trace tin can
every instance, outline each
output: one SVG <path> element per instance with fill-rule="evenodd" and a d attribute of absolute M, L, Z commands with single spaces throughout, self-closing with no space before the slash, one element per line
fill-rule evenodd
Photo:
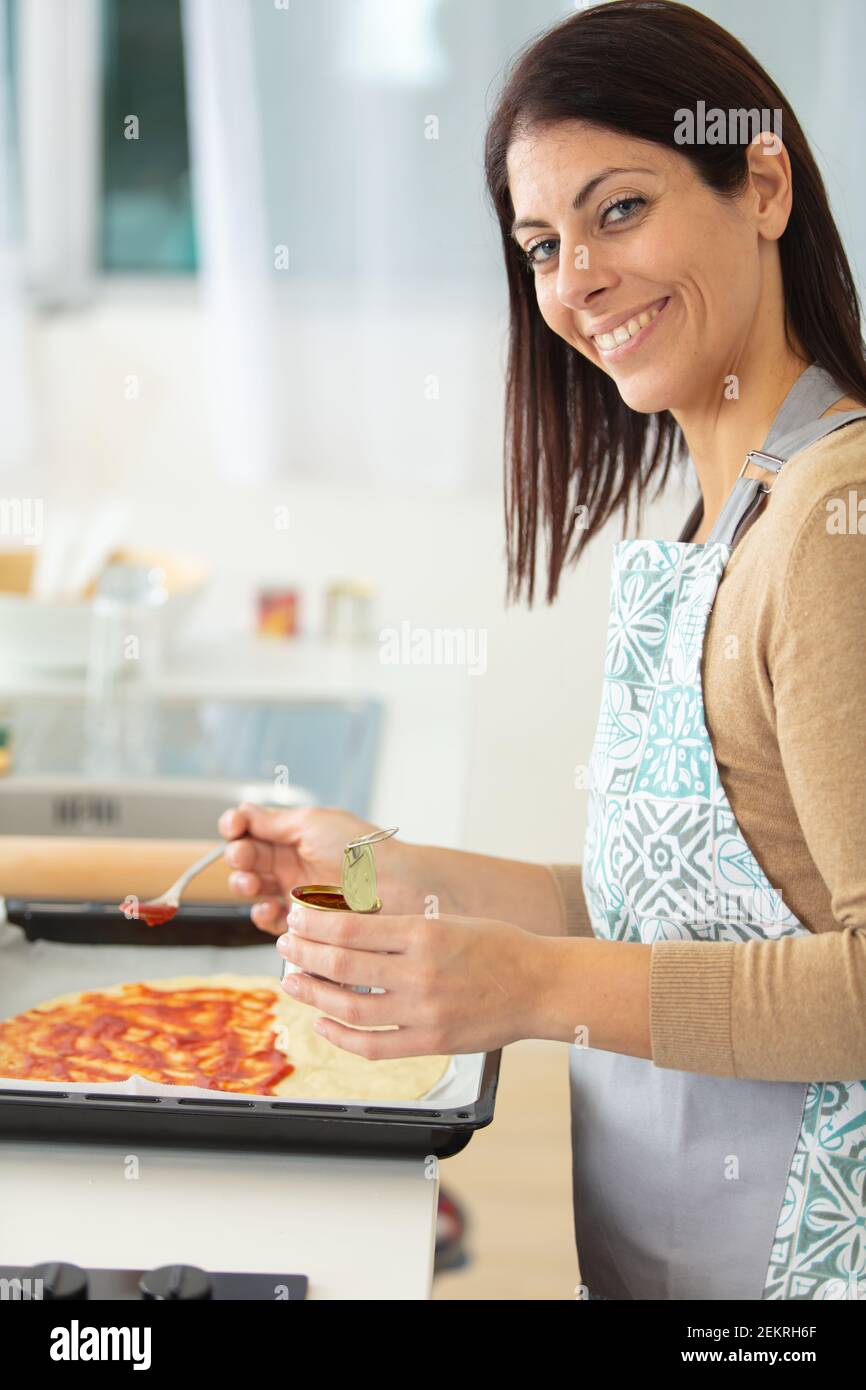
<path fill-rule="evenodd" d="M 294 888 L 290 894 L 290 901 L 306 907 L 324 911 L 356 911 L 347 902 L 339 885 L 326 885 L 306 885 Z M 289 973 L 302 973 L 301 968 L 283 959 L 282 979 Z M 342 985 L 354 992 L 365 993 L 372 992 L 369 986 Z M 378 912 L 381 907 L 381 901 L 377 899 L 377 905 L 361 910 L 368 912 Z"/>
<path fill-rule="evenodd" d="M 372 845 L 398 832 L 396 828 L 386 831 L 376 831 L 346 845 L 343 854 L 341 885 L 327 884 L 300 885 L 290 891 L 291 902 L 317 910 L 335 912 L 375 913 L 381 910 L 382 903 L 377 893 L 376 868 Z M 342 985 L 357 993 L 384 992 L 380 989 L 363 985 Z M 299 967 L 283 960 L 281 980 L 289 973 L 303 973 Z"/>

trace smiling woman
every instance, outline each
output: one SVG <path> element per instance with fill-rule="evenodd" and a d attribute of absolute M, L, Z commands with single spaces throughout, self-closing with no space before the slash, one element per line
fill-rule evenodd
<path fill-rule="evenodd" d="M 617 511 L 639 504 L 688 445 L 703 497 L 679 541 L 624 539 L 614 548 L 604 686 L 589 772 L 587 831 L 581 865 L 552 865 L 572 950 L 561 981 L 544 994 L 545 1029 L 576 1040 L 570 1060 L 575 1227 L 581 1272 L 593 1298 L 864 1298 L 863 1190 L 851 1167 L 866 1141 L 866 1082 L 829 1079 L 866 1076 L 866 819 L 844 788 L 862 783 L 866 733 L 860 639 L 866 616 L 866 556 L 859 524 L 831 529 L 827 513 L 865 486 L 866 374 L 856 291 L 818 170 L 794 113 L 779 89 L 736 39 L 695 11 L 663 0 L 619 0 L 580 12 L 532 44 L 511 70 L 486 135 L 486 175 L 504 247 L 511 308 L 505 448 L 509 595 L 533 597 L 538 537 L 548 542 L 547 601 L 554 599 L 563 569 Z M 744 455 L 775 482 L 744 476 Z"/>
<path fill-rule="evenodd" d="M 753 363 L 770 351 L 777 404 L 802 366 L 818 360 L 851 399 L 866 399 L 856 288 L 814 157 L 786 97 L 748 51 L 727 32 L 692 9 L 660 0 L 620 0 L 581 12 L 518 55 L 488 127 L 485 156 L 487 187 L 501 230 L 511 309 L 506 431 L 508 594 L 533 601 L 541 525 L 547 545 L 546 599 L 555 599 L 563 570 L 617 512 L 623 511 L 624 535 L 635 503 L 638 523 L 651 484 L 660 493 L 676 460 L 685 458 L 683 423 L 670 409 L 694 407 L 708 372 L 747 380 Z M 682 143 L 683 114 L 704 110 L 710 95 L 725 111 L 754 113 L 758 121 L 711 142 Z M 767 145 L 746 143 L 755 126 L 784 132 L 782 156 L 775 133 Z M 720 503 L 727 489 L 717 484 L 711 499 Z M 766 336 L 780 324 L 778 344 Z M 640 318 L 662 308 L 649 325 Z"/>
<path fill-rule="evenodd" d="M 574 1217 L 581 1276 L 590 1297 L 608 1299 L 828 1299 L 866 1296 L 865 1081 L 866 1059 L 866 817 L 862 794 L 866 737 L 862 644 L 866 606 L 866 373 L 856 292 L 818 171 L 789 103 L 740 42 L 695 11 L 663 0 L 618 0 L 576 13 L 519 56 L 493 114 L 486 145 L 488 183 L 501 230 L 511 301 L 505 459 L 510 593 L 532 599 L 538 537 L 548 542 L 547 598 L 555 596 L 562 571 L 614 514 L 661 484 L 686 445 L 701 485 L 703 515 L 690 516 L 680 538 L 623 538 L 613 549 L 604 678 L 588 780 L 587 831 L 581 864 L 540 866 L 389 840 L 382 853 L 382 898 L 389 915 L 315 911 L 295 904 L 280 943 L 296 998 L 324 1012 L 316 1026 L 332 1044 L 371 1059 L 487 1050 L 521 1038 L 551 1038 L 570 1045 Z M 225 829 L 240 840 L 226 851 L 246 893 L 268 895 L 255 920 L 278 933 L 287 885 L 331 873 L 340 812 L 307 808 L 272 826 L 257 814 L 232 816 Z"/>

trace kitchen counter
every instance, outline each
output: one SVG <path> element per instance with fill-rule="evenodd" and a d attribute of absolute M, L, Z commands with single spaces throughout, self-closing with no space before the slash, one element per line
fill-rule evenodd
<path fill-rule="evenodd" d="M 143 1147 L 131 1156 L 128 1144 L 42 1144 L 7 1138 L 0 1143 L 0 1265 L 27 1265 L 58 1260 L 94 1268 L 147 1269 L 176 1262 L 196 1265 L 208 1271 L 308 1274 L 308 1299 L 424 1300 L 431 1291 L 439 1177 L 426 1177 L 423 1159 L 381 1159 Z"/>
<path fill-rule="evenodd" d="M 308 1274 L 310 1299 L 427 1299 L 431 1290 L 439 1178 L 427 1178 L 422 1160 L 357 1158 L 147 1147 L 130 1156 L 130 1144 L 42 1144 L 8 1138 L 0 1142 L 0 1264 L 29 1265 L 55 1259 L 92 1267 L 145 1269 L 178 1261 L 211 1270 Z M 302 638 L 284 644 L 247 636 L 191 645 L 167 669 L 158 689 L 162 698 L 280 700 L 382 697 L 386 712 L 370 817 L 380 824 L 399 824 L 405 839 L 461 845 L 468 695 L 465 669 L 382 665 L 377 646 L 362 649 Z M 4 671 L 0 677 L 0 695 L 6 703 L 29 698 L 81 699 L 84 673 L 48 674 Z M 138 1177 L 127 1177 L 131 1157 L 138 1162 Z"/>

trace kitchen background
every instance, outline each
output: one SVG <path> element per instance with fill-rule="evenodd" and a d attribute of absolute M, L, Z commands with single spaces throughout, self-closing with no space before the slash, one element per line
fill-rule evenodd
<path fill-rule="evenodd" d="M 411 839 L 533 860 L 577 860 L 584 830 L 584 797 L 574 773 L 589 757 L 602 669 L 609 553 L 618 525 L 591 547 L 552 608 L 504 609 L 501 431 L 506 303 L 499 245 L 482 186 L 484 123 L 509 57 L 573 5 L 536 0 L 0 0 L 0 549 L 36 560 L 46 598 L 24 597 L 16 564 L 0 566 L 0 711 L 11 775 L 78 766 L 58 726 L 43 713 L 87 690 L 88 636 L 71 604 L 72 547 L 145 547 L 194 575 L 196 592 L 158 682 L 178 698 L 381 705 L 382 724 L 359 734 L 357 778 L 313 788 L 288 754 L 288 776 L 327 800 L 351 786 L 357 809 Z M 514 1061 L 513 1086 L 524 1076 L 536 1118 L 510 1096 L 507 1067 L 497 1124 L 445 1171 L 464 1174 L 488 1281 L 472 1284 L 472 1269 L 448 1277 L 449 1297 L 497 1295 L 496 1261 L 517 1244 L 528 1296 L 568 1298 L 571 1279 L 565 1073 L 561 1048 Z M 739 35 L 792 99 L 815 149 L 859 284 L 866 270 L 866 186 L 861 175 L 865 98 L 856 68 L 866 41 L 866 8 L 857 0 L 716 0 L 696 6 Z M 475 662 L 385 665 L 378 657 L 381 630 L 457 630 L 483 640 Z M 687 469 L 646 516 L 646 529 L 675 537 L 697 491 Z M 297 593 L 295 635 L 256 634 L 258 591 L 267 588 Z M 535 1173 L 534 1192 L 515 1210 L 516 1176 Z M 279 761 L 271 750 L 241 772 L 261 775 Z M 329 612 L 327 590 L 338 581 L 351 587 Z M 511 1170 L 489 1160 L 507 1146 Z"/>

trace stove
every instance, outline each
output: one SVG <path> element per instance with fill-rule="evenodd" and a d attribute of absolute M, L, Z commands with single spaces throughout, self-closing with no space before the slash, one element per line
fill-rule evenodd
<path fill-rule="evenodd" d="M 306 1275 L 226 1272 L 207 1272 L 193 1265 L 173 1264 L 149 1270 L 86 1269 L 71 1263 L 56 1262 L 26 1267 L 0 1266 L 0 1301 L 240 1301 L 247 1300 L 276 1302 L 305 1300 L 309 1281 Z"/>

